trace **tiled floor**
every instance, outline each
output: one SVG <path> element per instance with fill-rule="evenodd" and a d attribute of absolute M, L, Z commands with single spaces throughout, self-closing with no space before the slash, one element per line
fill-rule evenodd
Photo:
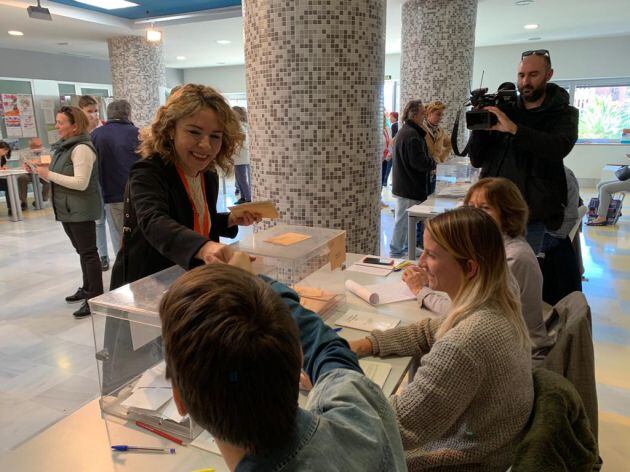
<path fill-rule="evenodd" d="M 29 209 L 23 222 L 13 223 L 7 219 L 4 205 L 0 204 L 0 358 L 0 453 L 13 448 L 97 396 L 98 384 L 93 351 L 93 336 L 90 319 L 76 320 L 70 314 L 78 305 L 69 306 L 63 299 L 81 284 L 78 260 L 59 224 L 54 221 L 51 209 L 38 212 Z M 605 471 L 626 471 L 630 462 L 630 368 L 630 217 L 623 217 L 616 227 L 586 228 L 583 237 L 583 252 L 588 280 L 583 287 L 593 311 L 593 330 L 600 411 L 600 445 Z M 382 210 L 381 253 L 386 255 L 393 224 L 393 213 L 387 208 Z M 109 284 L 109 272 L 104 274 L 105 286 Z M 393 207 L 391 196 L 387 193 L 385 200 Z M 592 192 L 584 191 L 582 197 L 590 197 Z M 219 207 L 225 205 L 220 195 Z M 228 205 L 234 201 L 228 196 Z"/>

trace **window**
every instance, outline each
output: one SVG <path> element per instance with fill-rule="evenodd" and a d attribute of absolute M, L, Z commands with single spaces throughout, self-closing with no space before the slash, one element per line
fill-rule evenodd
<path fill-rule="evenodd" d="M 594 79 L 590 80 L 562 81 L 557 84 L 568 90 L 571 96 L 571 103 L 580 110 L 578 143 L 620 143 L 622 136 L 623 130 L 630 128 L 630 79 Z"/>

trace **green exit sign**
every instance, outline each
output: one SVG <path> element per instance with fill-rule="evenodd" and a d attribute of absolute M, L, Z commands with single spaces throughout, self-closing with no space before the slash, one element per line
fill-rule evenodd
<path fill-rule="evenodd" d="M 391 80 L 392 78 L 392 76 L 390 75 L 385 75 L 384 80 Z"/>

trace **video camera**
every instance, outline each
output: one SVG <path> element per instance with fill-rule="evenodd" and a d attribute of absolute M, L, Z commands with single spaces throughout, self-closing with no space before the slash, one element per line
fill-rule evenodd
<path fill-rule="evenodd" d="M 469 130 L 486 130 L 498 123 L 497 118 L 493 113 L 483 109 L 488 106 L 493 106 L 497 107 L 507 114 L 517 107 L 517 95 L 515 83 L 509 82 L 504 82 L 499 87 L 496 93 L 492 94 L 487 94 L 488 88 L 480 88 L 472 91 L 469 103 L 474 108 L 466 113 L 466 125 Z"/>

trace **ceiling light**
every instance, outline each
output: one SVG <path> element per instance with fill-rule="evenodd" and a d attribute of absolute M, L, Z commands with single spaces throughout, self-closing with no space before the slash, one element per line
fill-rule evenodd
<path fill-rule="evenodd" d="M 130 2 L 125 0 L 74 0 L 80 3 L 108 10 L 127 8 L 131 7 L 140 6 L 136 3 Z"/>
<path fill-rule="evenodd" d="M 15 30 L 9 30 L 8 33 L 9 35 L 16 36 L 23 36 L 24 34 L 23 32 Z"/>
<path fill-rule="evenodd" d="M 147 41 L 152 42 L 157 42 L 161 41 L 162 37 L 162 32 L 153 28 L 150 28 L 146 30 L 146 37 Z"/>
<path fill-rule="evenodd" d="M 27 12 L 30 18 L 49 21 L 52 21 L 52 17 L 50 13 L 49 9 L 41 7 L 40 0 L 37 1 L 37 6 L 30 6 L 27 8 Z"/>
<path fill-rule="evenodd" d="M 185 56 L 176 56 L 176 59 L 180 61 L 183 61 L 187 59 Z"/>
<path fill-rule="evenodd" d="M 224 65 L 227 63 L 223 62 L 217 62 L 217 65 Z"/>
<path fill-rule="evenodd" d="M 534 30 L 538 28 L 540 26 L 537 24 L 528 24 L 524 25 L 524 28 L 528 30 Z"/>
<path fill-rule="evenodd" d="M 231 41 L 229 40 L 217 40 L 216 42 L 221 45 L 226 45 L 231 43 Z"/>
<path fill-rule="evenodd" d="M 540 37 L 532 37 L 527 39 L 530 41 L 537 41 L 543 39 Z"/>
<path fill-rule="evenodd" d="M 514 3 L 518 6 L 525 6 L 530 4 L 534 2 L 534 0 L 518 0 Z"/>

